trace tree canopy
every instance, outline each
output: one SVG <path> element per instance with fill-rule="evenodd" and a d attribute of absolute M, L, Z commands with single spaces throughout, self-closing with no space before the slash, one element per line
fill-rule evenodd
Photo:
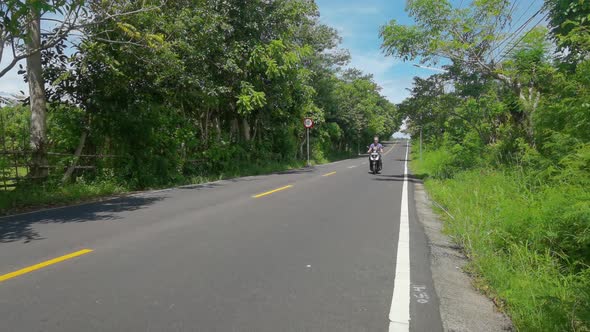
<path fill-rule="evenodd" d="M 354 153 L 374 135 L 388 137 L 400 127 L 401 120 L 396 107 L 384 98 L 371 76 L 344 69 L 349 57 L 347 51 L 339 49 L 340 38 L 334 29 L 319 22 L 318 8 L 313 0 L 244 1 L 240 0 L 168 0 L 87 2 L 49 1 L 8 2 L 5 17 L 25 16 L 38 6 L 40 17 L 50 19 L 55 12 L 66 16 L 69 10 L 84 13 L 61 34 L 62 38 L 49 42 L 54 34 L 42 36 L 42 80 L 37 81 L 46 93 L 30 99 L 33 105 L 45 104 L 39 97 L 48 98 L 49 110 L 47 133 L 38 135 L 40 141 L 46 142 L 37 155 L 58 147 L 69 152 L 107 154 L 122 156 L 105 165 L 114 169 L 117 177 L 137 187 L 143 187 L 175 182 L 179 178 L 239 170 L 244 164 L 285 162 L 302 158 L 305 136 L 301 120 L 311 116 L 317 124 L 312 133 L 313 156 L 317 160 Z M 19 20 L 10 31 L 27 38 L 26 20 Z M 66 126 L 61 120 L 76 118 L 77 126 Z M 32 118 L 46 111 L 33 107 Z M 78 38 L 68 38 L 67 34 L 75 30 L 79 32 Z M 101 173 L 86 172 L 86 176 L 96 176 Z"/>

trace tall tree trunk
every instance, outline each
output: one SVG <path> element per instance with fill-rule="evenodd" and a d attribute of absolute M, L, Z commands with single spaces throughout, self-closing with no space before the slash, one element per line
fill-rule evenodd
<path fill-rule="evenodd" d="M 201 141 L 204 141 L 204 133 L 203 120 L 202 120 L 204 116 L 203 114 L 200 114 L 199 117 L 193 120 L 195 125 L 198 127 Z"/>
<path fill-rule="evenodd" d="M 239 123 L 237 118 L 233 118 L 230 122 L 230 141 L 233 142 L 238 141 L 239 139 Z"/>
<path fill-rule="evenodd" d="M 258 129 L 260 125 L 260 116 L 257 116 L 255 120 L 254 126 L 253 129 L 252 140 L 255 141 L 257 140 Z"/>
<path fill-rule="evenodd" d="M 229 113 L 228 111 L 230 130 L 230 140 L 231 142 L 235 142 L 239 141 L 240 137 L 239 136 L 239 119 L 237 115 L 236 116 L 235 104 L 231 101 L 228 105 L 230 109 Z"/>
<path fill-rule="evenodd" d="M 68 182 L 76 168 L 79 159 L 85 145 L 86 140 L 87 136 L 88 135 L 87 130 L 83 130 L 83 131 L 79 140 L 79 143 L 75 151 L 74 158 L 70 166 L 69 166 L 62 179 L 62 183 L 64 184 Z"/>
<path fill-rule="evenodd" d="M 217 109 L 213 119 L 215 131 L 216 131 L 216 139 L 219 140 L 221 139 L 222 134 L 220 117 L 219 113 L 219 109 Z"/>
<path fill-rule="evenodd" d="M 32 150 L 32 159 L 31 172 L 30 176 L 34 178 L 45 178 L 48 174 L 47 150 L 46 105 L 46 100 L 42 70 L 41 53 L 39 50 L 41 45 L 40 11 L 32 6 L 28 31 L 28 38 L 26 38 L 26 49 L 32 54 L 26 59 L 27 67 L 27 75 L 29 87 L 31 114 L 30 139 L 30 143 Z M 37 0 L 29 0 L 30 5 L 39 1 Z"/>
<path fill-rule="evenodd" d="M 251 139 L 251 129 L 250 124 L 249 124 L 247 119 L 245 118 L 242 119 L 243 135 L 243 139 L 246 141 L 250 141 Z"/>
<path fill-rule="evenodd" d="M 540 99 L 540 93 L 531 85 L 527 90 L 521 88 L 519 95 L 521 102 L 524 107 L 524 113 L 523 126 L 525 130 L 527 140 L 530 146 L 535 147 L 535 137 L 533 117 L 537 110 Z M 527 94 L 525 96 L 525 90 Z"/>
<path fill-rule="evenodd" d="M 204 130 L 204 134 L 203 138 L 204 138 L 205 147 L 208 147 L 209 141 L 209 129 L 210 115 L 210 111 L 207 107 L 205 115 L 203 128 Z"/>
<path fill-rule="evenodd" d="M 519 80 L 514 80 L 507 76 L 499 73 L 497 71 L 490 74 L 496 78 L 503 82 L 513 89 L 514 92 L 519 98 L 524 105 L 525 109 L 525 114 L 524 118 L 518 120 L 519 124 L 524 127 L 529 145 L 533 147 L 535 146 L 535 139 L 533 117 L 540 100 L 540 92 L 536 90 L 532 82 L 531 83 L 528 88 L 528 99 L 524 93 L 525 88 Z"/>
<path fill-rule="evenodd" d="M 536 145 L 534 125 L 534 117 L 536 113 L 540 100 L 541 95 L 539 91 L 537 91 L 532 87 L 529 88 L 530 104 L 530 108 L 529 113 L 527 117 L 528 123 L 527 122 L 528 127 L 527 133 L 529 140 L 533 147 L 537 146 Z"/>

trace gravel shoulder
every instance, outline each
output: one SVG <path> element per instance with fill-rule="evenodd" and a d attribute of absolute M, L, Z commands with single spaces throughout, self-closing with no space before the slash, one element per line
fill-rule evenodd
<path fill-rule="evenodd" d="M 422 183 L 415 183 L 415 201 L 418 219 L 424 228 L 429 241 L 431 266 L 434 284 L 440 303 L 440 310 L 444 331 L 455 332 L 477 332 L 514 331 L 513 326 L 509 318 L 498 310 L 491 300 L 477 291 L 472 285 L 472 279 L 462 270 L 468 261 L 460 249 L 449 237 L 442 233 L 443 224 L 433 211 L 431 202 Z"/>

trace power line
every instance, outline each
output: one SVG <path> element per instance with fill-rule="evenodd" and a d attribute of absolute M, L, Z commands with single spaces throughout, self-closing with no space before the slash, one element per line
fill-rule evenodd
<path fill-rule="evenodd" d="M 502 25 L 499 30 L 498 35 L 493 41 L 493 42 L 489 45 L 493 47 L 493 50 L 499 47 L 502 43 L 498 44 L 499 45 L 494 46 L 495 42 L 496 44 L 500 38 L 501 33 L 502 33 L 508 24 L 511 20 L 512 15 L 517 7 L 517 3 L 520 1 L 516 0 L 512 2 L 512 5 L 506 17 L 507 18 L 503 20 Z M 498 15 L 494 24 L 493 30 L 495 31 L 502 15 Z"/>
<path fill-rule="evenodd" d="M 529 5 L 515 21 L 513 18 L 513 16 L 518 9 L 519 0 L 515 0 L 506 16 L 508 18 L 504 22 L 498 33 L 498 37 L 493 41 L 496 42 L 500 39 L 502 33 L 504 33 L 507 27 L 514 26 L 520 23 L 523 18 L 529 13 L 531 8 L 539 2 L 538 0 L 530 0 Z M 492 51 L 497 49 L 512 38 L 514 37 L 514 35 L 522 31 L 531 20 L 543 10 L 539 10 L 530 18 L 515 31 L 511 32 L 507 32 L 507 36 L 498 44 L 493 47 Z"/>
<path fill-rule="evenodd" d="M 504 52 L 502 56 L 499 60 L 499 62 L 500 62 L 514 50 L 514 48 L 521 43 L 523 39 L 548 17 L 549 14 L 547 14 L 543 16 L 531 29 L 521 36 L 521 37 L 516 43 L 512 44 L 511 48 Z"/>
<path fill-rule="evenodd" d="M 516 21 L 513 21 L 516 23 L 520 22 L 520 21 L 529 11 L 536 3 L 536 1 L 531 1 L 528 7 L 527 8 Z"/>
<path fill-rule="evenodd" d="M 500 45 L 501 45 L 517 37 L 517 35 L 521 32 L 528 26 L 530 22 L 532 22 L 534 18 L 542 12 L 542 10 L 539 10 L 536 12 L 530 17 L 518 28 L 510 34 L 504 39 Z"/>
<path fill-rule="evenodd" d="M 503 45 L 503 49 L 497 53 L 496 57 L 492 55 L 492 61 L 495 61 L 497 56 L 504 53 L 505 49 L 509 46 L 511 42 L 515 40 L 519 35 L 543 10 L 539 9 L 538 11 L 533 14 L 530 18 L 517 29 L 508 36 L 506 38 L 490 51 L 490 55 L 499 48 Z M 540 22 L 533 26 L 536 27 Z"/>

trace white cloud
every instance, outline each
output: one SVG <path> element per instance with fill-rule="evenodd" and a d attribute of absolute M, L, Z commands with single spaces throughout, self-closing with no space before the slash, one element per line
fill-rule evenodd
<path fill-rule="evenodd" d="M 336 30 L 338 34 L 341 38 L 345 38 L 352 37 L 354 34 L 348 29 L 343 26 L 339 25 L 329 25 L 333 28 L 336 29 Z"/>
<path fill-rule="evenodd" d="M 364 53 L 352 50 L 351 49 L 352 58 L 350 64 L 347 66 L 350 68 L 355 68 L 367 73 L 373 74 L 375 77 L 379 77 L 399 63 L 400 62 L 390 57 L 386 57 L 379 52 L 368 53 Z"/>
<path fill-rule="evenodd" d="M 396 104 L 400 103 L 410 95 L 410 93 L 407 89 L 412 87 L 413 80 L 413 76 L 403 76 L 396 78 L 384 78 L 376 79 L 377 82 L 382 88 L 381 94 L 385 97 L 391 102 Z"/>
<path fill-rule="evenodd" d="M 393 134 L 393 138 L 409 139 L 410 137 L 410 135 L 409 135 L 404 132 L 407 128 L 406 120 L 404 120 L 400 128 L 399 127 L 399 131 Z"/>
<path fill-rule="evenodd" d="M 372 74 L 376 83 L 382 88 L 381 94 L 393 103 L 399 103 L 409 96 L 407 89 L 412 87 L 413 79 L 414 75 L 405 73 L 403 74 L 395 73 L 395 67 L 399 65 L 404 65 L 399 60 L 385 56 L 379 52 L 363 53 L 356 50 L 351 50 L 352 57 L 351 62 L 347 67 L 352 68 L 356 68 L 368 74 Z"/>
<path fill-rule="evenodd" d="M 426 78 L 432 75 L 432 73 L 426 72 L 407 72 L 403 74 L 388 73 L 380 77 L 378 77 L 374 80 L 384 89 L 380 93 L 390 101 L 397 104 L 402 102 L 405 99 L 411 95 L 409 89 L 413 88 L 414 77 Z"/>

